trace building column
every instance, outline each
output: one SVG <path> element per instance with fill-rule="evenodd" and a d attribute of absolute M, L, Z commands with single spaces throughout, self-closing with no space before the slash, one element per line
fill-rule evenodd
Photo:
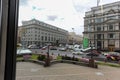
<path fill-rule="evenodd" d="M 115 40 L 115 49 L 118 50 L 120 46 L 119 43 L 120 45 L 119 40 Z"/>

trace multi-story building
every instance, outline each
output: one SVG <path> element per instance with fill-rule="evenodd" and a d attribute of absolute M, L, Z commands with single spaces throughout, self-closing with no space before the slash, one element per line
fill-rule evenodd
<path fill-rule="evenodd" d="M 27 21 L 23 21 L 22 24 L 22 26 L 20 26 L 20 31 L 21 29 L 19 36 L 21 35 L 21 41 L 22 45 L 26 46 L 30 45 L 35 44 L 39 46 L 44 46 L 50 44 L 54 45 L 57 44 L 66 44 L 67 42 L 68 35 L 68 31 L 65 30 L 51 25 L 49 24 L 47 24 L 43 22 L 39 21 L 35 19 L 34 19 Z"/>
<path fill-rule="evenodd" d="M 108 4 L 102 5 L 103 6 L 92 7 L 91 10 L 85 13 L 84 22 L 84 33 L 83 31 L 84 37 L 85 37 L 89 39 L 89 40 L 93 45 L 94 46 L 98 49 L 103 49 L 107 50 L 105 49 L 112 51 L 116 50 L 120 50 L 120 1 L 119 1 L 117 2 L 116 2 Z"/>
<path fill-rule="evenodd" d="M 83 37 L 81 36 L 83 35 L 78 35 L 74 33 L 76 32 L 69 32 L 68 40 L 68 44 L 82 44 Z"/>

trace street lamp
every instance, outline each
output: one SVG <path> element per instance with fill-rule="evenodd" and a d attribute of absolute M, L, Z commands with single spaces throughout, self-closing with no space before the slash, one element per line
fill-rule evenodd
<path fill-rule="evenodd" d="M 93 56 L 94 56 L 94 53 L 92 52 L 94 43 L 91 43 L 91 40 L 89 44 L 91 48 L 90 56 L 92 57 L 89 59 L 89 66 L 91 67 L 95 67 L 95 64 Z"/>
<path fill-rule="evenodd" d="M 48 47 L 47 57 L 45 61 L 45 65 L 43 66 L 48 67 L 50 66 L 50 61 L 49 50 L 49 45 L 50 47 L 49 43 L 47 47 Z"/>
<path fill-rule="evenodd" d="M 72 44 L 74 44 L 74 36 L 73 36 L 72 40 L 73 40 Z M 74 35 L 74 29 L 74 28 L 72 28 L 73 32 Z"/>
<path fill-rule="evenodd" d="M 89 44 L 91 48 L 91 59 L 93 59 L 93 55 L 92 50 L 93 52 L 93 47 L 94 43 L 91 43 L 91 40 L 90 43 L 91 44 Z"/>

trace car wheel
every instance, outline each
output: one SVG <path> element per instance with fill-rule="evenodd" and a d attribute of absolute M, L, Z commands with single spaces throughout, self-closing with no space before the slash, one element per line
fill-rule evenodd
<path fill-rule="evenodd" d="M 107 58 L 108 61 L 112 61 L 112 59 L 111 58 Z"/>

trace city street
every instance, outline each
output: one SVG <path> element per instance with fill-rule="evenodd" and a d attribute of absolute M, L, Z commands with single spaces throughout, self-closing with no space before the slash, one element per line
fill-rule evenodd
<path fill-rule="evenodd" d="M 72 51 L 65 51 L 53 50 L 49 50 L 50 55 L 51 54 L 53 53 L 55 55 L 59 55 L 57 54 L 63 55 L 67 55 L 72 57 L 73 56 Z M 34 52 L 32 53 L 39 53 L 37 54 L 41 53 L 46 54 L 48 51 L 48 50 L 35 49 L 32 49 L 30 50 Z M 77 56 L 77 55 L 76 54 L 76 56 Z"/>
<path fill-rule="evenodd" d="M 76 65 L 64 63 L 60 63 L 52 65 L 49 67 L 44 67 L 41 65 L 28 62 L 17 62 L 16 76 L 16 80 L 120 80 L 119 73 L 120 75 L 120 71 L 119 68 L 112 67 L 106 66 L 101 66 L 99 65 L 98 69 L 87 67 Z"/>
<path fill-rule="evenodd" d="M 57 56 L 58 54 L 62 55 L 66 55 L 72 57 L 73 57 L 73 53 L 72 52 L 74 51 L 65 51 L 53 50 L 49 50 L 49 52 L 51 55 L 52 53 Z M 41 54 L 40 53 L 46 54 L 48 51 L 48 50 L 44 50 L 36 49 L 32 49 L 30 50 L 34 52 L 33 53 Z M 105 60 L 105 56 L 104 55 L 100 55 L 97 57 L 94 56 L 94 59 L 98 60 L 103 61 Z M 81 54 L 83 55 L 74 55 L 75 57 L 80 58 L 84 57 L 85 58 L 89 58 L 89 60 L 91 56 L 86 56 L 86 54 Z"/>

